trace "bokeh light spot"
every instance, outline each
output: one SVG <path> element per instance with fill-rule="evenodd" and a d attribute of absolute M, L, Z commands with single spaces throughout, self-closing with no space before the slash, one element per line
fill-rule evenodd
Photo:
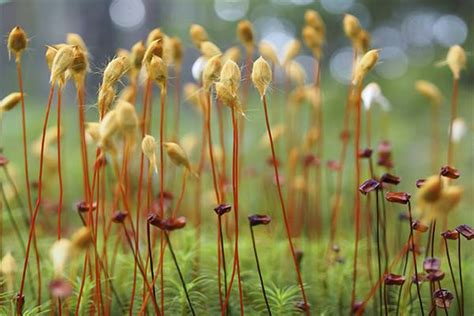
<path fill-rule="evenodd" d="M 222 19 L 228 21 L 237 21 L 245 16 L 249 8 L 249 0 L 214 0 L 214 8 L 217 15 Z"/>
<path fill-rule="evenodd" d="M 395 79 L 400 77 L 405 74 L 408 68 L 408 58 L 406 54 L 400 48 L 396 47 L 383 47 L 380 52 L 380 61 L 375 68 L 376 73 L 382 77 L 388 79 Z"/>
<path fill-rule="evenodd" d="M 142 0 L 114 0 L 111 4 L 109 9 L 109 13 L 113 23 L 122 28 L 127 29 L 136 29 L 144 23 L 145 17 L 145 7 Z"/>
<path fill-rule="evenodd" d="M 333 78 L 337 81 L 344 84 L 350 83 L 351 79 L 352 67 L 353 53 L 351 48 L 346 47 L 337 51 L 331 56 L 330 65 L 330 71 Z"/>
<path fill-rule="evenodd" d="M 442 46 L 449 47 L 458 44 L 462 44 L 466 39 L 468 31 L 466 24 L 463 20 L 456 16 L 452 15 L 444 15 L 438 19 L 435 23 L 433 27 L 433 32 L 436 39 Z"/>

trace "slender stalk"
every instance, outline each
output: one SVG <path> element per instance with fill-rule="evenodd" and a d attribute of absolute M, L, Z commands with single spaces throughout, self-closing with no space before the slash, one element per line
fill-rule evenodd
<path fill-rule="evenodd" d="M 220 245 L 220 253 L 222 260 L 222 265 L 224 280 L 224 293 L 228 292 L 227 291 L 227 274 L 226 263 L 224 247 L 224 238 L 222 228 L 222 223 L 221 216 L 218 216 L 219 235 L 218 237 Z M 220 263 L 218 269 L 219 277 L 220 279 Z M 227 306 L 227 313 L 229 313 L 229 306 Z M 222 308 L 221 312 L 223 312 L 224 307 L 222 303 Z M 220 283 L 219 286 L 220 288 Z"/>
<path fill-rule="evenodd" d="M 241 282 L 240 271 L 239 252 L 238 243 L 239 239 L 238 228 L 239 202 L 238 182 L 239 176 L 239 128 L 237 122 L 236 115 L 234 107 L 232 107 L 233 140 L 232 179 L 234 206 L 235 231 L 234 252 L 234 256 L 233 267 L 229 286 L 227 290 L 226 297 L 224 304 L 224 310 L 227 310 L 229 300 L 232 287 L 236 272 L 238 277 L 239 298 L 240 310 L 240 314 L 243 315 L 244 313 L 243 296 Z"/>
<path fill-rule="evenodd" d="M 458 259 L 458 268 L 460 282 L 461 296 L 461 315 L 463 316 L 464 314 L 464 291 L 462 274 L 462 270 L 461 253 L 461 236 L 459 236 L 458 241 L 458 247 L 457 251 Z"/>
<path fill-rule="evenodd" d="M 355 250 L 353 264 L 352 293 L 351 291 L 351 306 L 354 306 L 356 294 L 357 270 L 357 265 L 358 251 L 360 232 L 360 215 L 361 211 L 360 194 L 358 191 L 356 185 L 355 196 Z M 361 172 L 359 155 L 360 147 L 361 125 L 361 84 L 354 88 L 357 94 L 356 96 L 357 100 L 355 106 L 356 116 L 355 139 L 355 146 L 354 150 L 355 158 L 355 178 L 356 184 L 360 183 Z"/>
<path fill-rule="evenodd" d="M 169 236 L 167 232 L 164 232 L 165 237 L 171 254 L 180 279 L 182 284 L 183 289 L 185 293 L 189 308 L 192 314 L 192 315 L 196 315 L 188 292 L 184 278 L 181 271 L 177 260 L 170 241 Z"/>
<path fill-rule="evenodd" d="M 147 241 L 148 251 L 148 255 L 150 262 L 150 272 L 152 279 L 154 279 L 153 260 L 153 255 L 150 230 L 150 225 L 151 224 L 147 223 Z M 152 285 L 153 295 L 153 296 L 156 301 L 156 289 L 154 284 Z"/>
<path fill-rule="evenodd" d="M 180 95 L 181 86 L 180 88 L 181 82 L 181 71 L 175 68 L 175 115 L 174 120 L 175 118 L 174 125 L 174 136 L 175 140 L 179 140 L 180 122 L 180 113 L 181 93 Z"/>
<path fill-rule="evenodd" d="M 377 253 L 378 275 L 378 276 L 381 281 L 383 277 L 382 274 L 381 254 L 380 239 L 380 216 L 379 197 L 379 193 L 377 189 L 376 194 L 376 235 Z M 379 288 L 379 315 L 383 314 L 382 313 L 381 305 L 382 299 L 382 290 L 380 286 Z"/>
<path fill-rule="evenodd" d="M 84 288 L 87 270 L 88 265 L 87 264 L 89 260 L 89 251 L 87 251 L 85 257 L 84 256 L 83 271 L 81 280 L 80 290 L 79 288 L 78 298 L 76 304 L 75 312 L 75 316 L 79 315 L 80 307 L 81 300 Z"/>
<path fill-rule="evenodd" d="M 389 312 L 388 314 L 388 300 L 387 285 L 385 284 L 383 285 L 384 299 L 384 310 L 385 316 L 388 316 Z"/>
<path fill-rule="evenodd" d="M 384 251 L 384 267 L 385 271 L 388 271 L 389 253 L 387 239 L 387 210 L 385 200 L 386 199 L 382 198 L 382 221 L 381 222 L 383 232 L 382 239 Z M 381 191 L 381 195 L 383 198 L 384 195 L 384 191 L 382 186 Z"/>
<path fill-rule="evenodd" d="M 421 310 L 421 314 L 424 315 L 423 302 L 422 303 L 420 288 L 418 280 L 418 274 L 416 258 L 416 252 L 415 245 L 413 237 L 413 232 L 412 221 L 413 223 L 411 208 L 411 204 L 409 200 L 408 202 L 409 222 L 410 227 L 410 231 L 411 249 L 413 255 L 413 259 L 415 274 L 415 280 L 419 302 Z"/>
<path fill-rule="evenodd" d="M 178 198 L 174 211 L 172 213 L 171 217 L 175 217 L 178 212 L 179 212 L 184 196 L 186 189 L 186 185 L 188 173 L 188 169 L 184 169 L 183 171 L 182 184 L 179 197 Z"/>
<path fill-rule="evenodd" d="M 148 281 L 146 276 L 146 272 L 144 269 L 139 256 L 138 257 L 137 253 L 133 247 L 133 243 L 128 233 L 126 228 L 125 223 L 121 223 L 125 235 L 132 252 L 135 260 L 142 275 L 146 287 L 151 294 L 153 293 L 152 289 Z M 157 304 L 156 300 L 152 300 L 153 305 L 156 315 L 162 315 L 161 311 Z"/>
<path fill-rule="evenodd" d="M 217 176 L 216 167 L 214 161 L 214 156 L 212 143 L 211 120 L 211 110 L 212 112 L 211 103 L 211 93 L 207 91 L 206 95 L 207 105 L 206 117 L 207 115 L 206 123 L 207 127 L 206 127 L 208 135 L 207 136 L 209 153 L 211 165 L 212 175 L 215 194 L 217 203 L 220 204 L 221 202 L 217 180 Z"/>
<path fill-rule="evenodd" d="M 447 240 L 446 238 L 442 238 L 444 239 L 446 253 L 451 276 L 453 283 L 454 288 L 456 296 L 456 300 L 458 305 L 459 310 L 461 307 L 460 299 L 454 273 L 451 261 L 449 249 Z"/>
<path fill-rule="evenodd" d="M 160 96 L 160 136 L 159 134 L 160 142 L 160 147 L 159 151 L 160 157 L 160 166 L 159 170 L 160 184 L 160 195 L 159 199 L 160 211 L 160 215 L 163 219 L 164 215 L 164 155 L 163 151 L 164 135 L 164 129 L 166 89 L 166 85 L 164 83 L 161 87 Z M 163 234 L 161 234 L 160 253 L 160 264 L 161 268 L 160 279 L 160 296 L 161 308 L 164 312 L 164 278 L 163 267 L 164 263 L 163 261 L 164 255 L 164 251 Z"/>
<path fill-rule="evenodd" d="M 58 216 L 57 237 L 58 241 L 61 237 L 61 213 L 63 201 L 63 183 L 61 167 L 61 103 L 62 87 L 59 85 L 57 93 L 57 149 L 58 169 L 59 191 L 59 200 L 57 210 Z"/>
<path fill-rule="evenodd" d="M 250 225 L 250 229 L 252 241 L 253 249 L 255 257 L 257 268 L 258 273 L 262 290 L 262 294 L 263 294 L 267 310 L 269 315 L 272 315 L 270 307 L 266 293 L 263 279 L 262 275 L 259 261 L 258 256 L 255 240 L 254 233 L 252 225 Z"/>
<path fill-rule="evenodd" d="M 220 227 L 221 223 L 220 216 L 218 216 L 218 221 L 217 225 L 218 225 L 217 246 L 217 275 L 218 289 L 218 293 L 219 303 L 221 311 L 221 315 L 224 312 L 222 293 L 221 270 L 222 250 L 222 244 L 221 240 L 223 236 L 222 236 Z M 224 292 L 225 294 L 227 291 L 227 285 L 225 285 Z"/>
<path fill-rule="evenodd" d="M 227 171 L 226 164 L 226 157 L 224 128 L 223 111 L 222 109 L 223 105 L 219 103 L 218 99 L 216 105 L 218 116 L 219 138 L 221 148 L 222 152 L 221 167 L 221 172 L 219 180 L 220 188 L 220 194 L 221 200 L 225 200 L 225 186 L 227 177 L 226 175 Z"/>
<path fill-rule="evenodd" d="M 22 126 L 22 134 L 23 156 L 24 167 L 26 187 L 28 210 L 31 219 L 33 216 L 33 210 L 31 194 L 30 180 L 29 175 L 28 152 L 27 138 L 26 125 L 26 114 L 24 96 L 24 92 L 22 74 L 22 70 L 21 59 L 16 59 L 16 65 L 18 82 L 20 93 L 21 110 L 22 120 L 21 118 Z M 37 232 L 33 231 L 33 244 L 35 255 L 36 260 L 37 276 L 37 293 L 38 291 L 37 304 L 40 305 L 41 303 L 41 278 L 40 258 L 37 243 L 36 233 Z"/>
<path fill-rule="evenodd" d="M 398 292 L 397 306 L 396 315 L 398 316 L 399 314 L 399 310 L 401 298 L 401 295 L 403 286 L 400 286 L 399 293 Z M 409 253 L 407 250 L 405 257 L 405 258 L 402 275 L 405 275 L 406 273 L 407 266 L 408 266 Z M 407 243 L 409 244 L 410 242 L 410 236 Z M 410 284 L 410 288 L 411 290 L 411 285 L 412 281 Z M 411 291 L 410 294 L 411 296 Z"/>
<path fill-rule="evenodd" d="M 286 210 L 279 177 L 278 167 L 276 163 L 273 163 L 275 178 L 277 185 L 277 189 L 278 193 L 284 221 L 288 241 L 293 260 L 294 265 L 301 293 L 306 308 L 306 314 L 310 316 L 309 308 L 300 271 L 293 244 L 291 236 L 291 232 L 289 224 L 286 213 Z M 273 161 L 276 161 L 276 157 L 274 144 L 270 126 L 266 98 L 265 94 L 262 99 L 264 110 L 267 133 L 270 141 L 272 156 Z"/>
<path fill-rule="evenodd" d="M 28 265 L 30 248 L 33 237 L 36 220 L 41 202 L 42 194 L 42 187 L 43 167 L 44 149 L 46 132 L 49 115 L 51 107 L 52 100 L 54 92 L 54 85 L 51 85 L 47 106 L 46 113 L 43 125 L 42 138 L 41 142 L 40 157 L 40 163 L 38 192 L 38 196 L 31 220 L 31 226 L 30 224 L 29 234 L 25 256 L 24 261 L 22 274 L 19 293 L 17 297 L 21 300 L 23 297 L 23 292 L 25 284 L 25 280 L 26 272 Z M 17 304 L 17 313 L 22 314 L 21 306 Z M 40 295 L 40 289 L 38 289 L 38 295 Z"/>

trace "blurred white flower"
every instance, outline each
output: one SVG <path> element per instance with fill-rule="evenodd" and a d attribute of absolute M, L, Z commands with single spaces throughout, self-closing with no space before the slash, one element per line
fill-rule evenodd
<path fill-rule="evenodd" d="M 202 77 L 202 73 L 207 63 L 207 59 L 205 57 L 201 56 L 193 63 L 192 68 L 192 75 L 194 79 L 198 82 L 200 82 Z"/>
<path fill-rule="evenodd" d="M 459 143 L 467 131 L 467 127 L 465 122 L 463 118 L 455 118 L 453 122 L 451 140 L 455 143 Z"/>
<path fill-rule="evenodd" d="M 376 103 L 379 104 L 384 111 L 389 111 L 391 107 L 391 105 L 387 98 L 383 95 L 380 87 L 377 83 L 373 82 L 367 85 L 363 90 L 361 95 L 364 105 L 365 109 L 368 111 L 372 105 Z"/>

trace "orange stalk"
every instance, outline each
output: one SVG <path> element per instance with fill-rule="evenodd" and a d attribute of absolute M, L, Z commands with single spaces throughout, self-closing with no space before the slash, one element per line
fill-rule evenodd
<path fill-rule="evenodd" d="M 49 115 L 51 107 L 52 100 L 54 92 L 54 85 L 51 85 L 47 105 L 46 113 L 43 125 L 42 138 L 41 142 L 40 157 L 40 163 L 38 193 L 38 197 L 36 203 L 35 208 L 32 215 L 30 228 L 23 268 L 19 292 L 17 298 L 17 313 L 21 314 L 23 306 L 22 302 L 23 300 L 23 293 L 25 282 L 26 273 L 28 265 L 30 248 L 31 248 L 31 242 L 33 238 L 36 220 L 41 202 L 42 194 L 42 187 L 43 167 L 44 149 L 46 132 Z"/>
<path fill-rule="evenodd" d="M 273 163 L 275 178 L 277 184 L 277 188 L 285 226 L 288 241 L 298 281 L 301 293 L 306 308 L 306 314 L 310 315 L 308 303 L 302 279 L 301 274 L 296 255 L 291 235 L 291 231 L 286 212 L 286 210 L 279 177 L 278 167 L 276 163 Z M 266 99 L 265 94 L 262 99 L 264 109 L 265 119 L 268 136 L 270 141 L 272 156 L 273 161 L 277 161 L 276 160 L 275 148 L 271 132 Z"/>
<path fill-rule="evenodd" d="M 63 184 L 61 168 L 61 125 L 60 127 L 61 121 L 61 92 L 62 87 L 60 86 L 58 87 L 57 96 L 57 136 L 58 134 L 57 141 L 57 149 L 58 169 L 59 191 L 59 200 L 57 209 L 58 217 L 57 235 L 58 241 L 61 237 L 61 213 L 63 201 Z M 59 308 L 61 307 L 59 304 Z"/>
<path fill-rule="evenodd" d="M 352 287 L 351 296 L 351 307 L 354 306 L 356 291 L 357 269 L 358 248 L 359 244 L 360 232 L 360 215 L 361 211 L 360 194 L 357 188 L 360 182 L 361 172 L 359 155 L 360 147 L 361 125 L 361 85 L 359 85 L 355 90 L 357 94 L 357 100 L 355 104 L 356 117 L 355 136 L 355 146 L 354 150 L 355 158 L 355 180 L 356 184 L 355 191 L 355 245 L 353 265 Z"/>

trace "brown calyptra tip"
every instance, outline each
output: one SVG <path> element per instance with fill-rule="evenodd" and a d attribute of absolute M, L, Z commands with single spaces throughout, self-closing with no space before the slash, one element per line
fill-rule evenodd
<path fill-rule="evenodd" d="M 9 160 L 3 155 L 0 155 L 0 166 L 4 166 L 8 164 Z"/>
<path fill-rule="evenodd" d="M 372 156 L 373 150 L 369 148 L 366 148 L 364 149 L 360 151 L 359 150 L 358 157 L 361 158 L 370 158 Z"/>
<path fill-rule="evenodd" d="M 147 221 L 150 225 L 157 226 L 160 221 L 160 218 L 158 214 L 154 213 L 149 213 L 147 217 Z"/>
<path fill-rule="evenodd" d="M 154 214 L 150 214 L 148 217 L 148 223 L 159 228 L 163 230 L 170 231 L 183 228 L 186 224 L 186 218 L 182 216 L 181 217 L 164 219 L 160 219 L 158 215 Z"/>
<path fill-rule="evenodd" d="M 304 167 L 319 166 L 320 164 L 320 159 L 316 157 L 316 156 L 312 154 L 305 155 L 303 161 Z"/>
<path fill-rule="evenodd" d="M 459 237 L 459 232 L 456 230 L 448 230 L 442 233 L 441 232 L 441 236 L 446 239 L 453 240 L 457 240 Z"/>
<path fill-rule="evenodd" d="M 416 186 L 417 188 L 421 188 L 425 182 L 427 180 L 425 179 L 418 179 L 416 182 Z"/>
<path fill-rule="evenodd" d="M 435 271 L 428 273 L 427 277 L 426 277 L 428 281 L 435 282 L 443 280 L 445 276 L 445 273 L 443 271 L 439 270 L 437 271 Z"/>
<path fill-rule="evenodd" d="M 377 164 L 384 167 L 388 168 L 392 168 L 393 167 L 393 163 L 391 157 L 391 145 L 389 141 L 383 141 L 378 147 L 378 157 Z"/>
<path fill-rule="evenodd" d="M 73 288 L 70 282 L 65 279 L 55 279 L 50 282 L 48 286 L 49 290 L 50 291 L 52 296 L 60 299 L 64 299 L 72 295 L 73 291 Z"/>
<path fill-rule="evenodd" d="M 298 301 L 295 306 L 298 311 L 303 312 L 308 312 L 310 310 L 310 306 L 309 304 L 304 302 L 305 301 Z"/>
<path fill-rule="evenodd" d="M 419 285 L 426 281 L 426 274 L 423 272 L 419 272 L 421 273 L 415 274 L 412 277 L 412 283 L 418 283 Z"/>
<path fill-rule="evenodd" d="M 254 214 L 256 215 L 252 215 L 248 216 L 248 218 L 250 226 L 265 225 L 269 224 L 271 221 L 271 217 L 267 215 Z"/>
<path fill-rule="evenodd" d="M 425 232 L 427 231 L 429 227 L 418 220 L 414 220 L 412 223 L 412 228 L 416 231 L 421 232 Z"/>
<path fill-rule="evenodd" d="M 115 211 L 112 217 L 112 222 L 117 223 L 123 223 L 128 215 L 128 212 L 119 210 L 118 210 L 116 211 Z"/>
<path fill-rule="evenodd" d="M 459 171 L 455 168 L 448 166 L 443 166 L 440 171 L 440 175 L 451 179 L 456 179 L 460 177 L 460 175 Z"/>
<path fill-rule="evenodd" d="M 85 201 L 81 201 L 76 203 L 76 208 L 79 213 L 84 213 L 90 211 L 88 210 L 95 211 L 97 207 L 97 203 L 96 202 L 92 202 L 90 205 L 88 202 Z"/>
<path fill-rule="evenodd" d="M 221 216 L 225 214 L 226 213 L 230 212 L 232 208 L 230 204 L 226 203 L 223 203 L 214 208 L 215 213 L 219 216 Z"/>
<path fill-rule="evenodd" d="M 379 188 L 380 187 L 380 183 L 377 180 L 373 179 L 368 179 L 359 186 L 359 190 L 362 194 L 366 195 L 366 194 Z"/>
<path fill-rule="evenodd" d="M 474 229 L 468 225 L 467 224 L 463 224 L 456 227 L 456 231 L 457 231 L 462 235 L 468 240 L 470 240 L 474 238 Z"/>
<path fill-rule="evenodd" d="M 401 275 L 398 275 L 390 273 L 391 274 L 386 274 L 384 277 L 384 281 L 385 285 L 403 285 L 405 281 L 405 277 Z"/>
<path fill-rule="evenodd" d="M 441 263 L 439 259 L 434 257 L 427 257 L 424 259 L 423 266 L 424 270 L 427 272 L 434 272 L 439 270 L 441 265 Z"/>
<path fill-rule="evenodd" d="M 433 294 L 434 301 L 436 306 L 439 308 L 449 308 L 454 298 L 454 296 L 452 293 L 445 289 L 437 289 Z"/>
<path fill-rule="evenodd" d="M 381 176 L 380 181 L 380 182 L 387 183 L 395 185 L 397 185 L 399 184 L 401 180 L 400 177 L 393 175 L 389 173 L 385 173 Z"/>
<path fill-rule="evenodd" d="M 333 252 L 338 253 L 340 252 L 340 248 L 337 244 L 333 244 L 331 248 Z"/>
<path fill-rule="evenodd" d="M 411 196 L 409 193 L 403 192 L 387 192 L 385 195 L 386 200 L 390 202 L 402 204 L 407 204 L 409 201 Z"/>

